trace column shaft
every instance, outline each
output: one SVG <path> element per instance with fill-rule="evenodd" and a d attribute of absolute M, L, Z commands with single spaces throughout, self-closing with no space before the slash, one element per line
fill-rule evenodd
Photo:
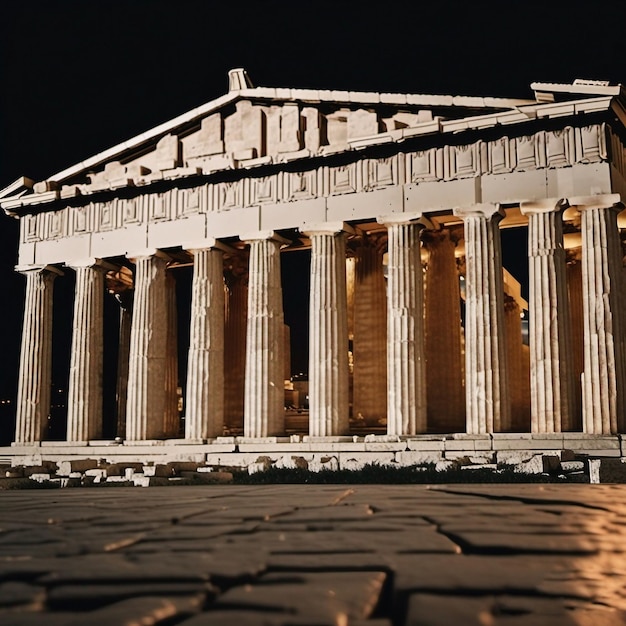
<path fill-rule="evenodd" d="M 553 433 L 571 429 L 574 392 L 572 370 L 571 336 L 567 289 L 567 280 L 560 204 L 553 204 L 545 207 L 534 204 L 522 204 L 522 212 L 529 215 L 529 317 L 531 384 L 531 430 L 535 433 Z"/>
<path fill-rule="evenodd" d="M 190 439 L 207 439 L 223 435 L 224 422 L 224 340 L 225 298 L 222 251 L 218 249 L 193 250 L 194 260 L 194 272 L 192 286 L 191 319 L 186 398 L 185 427 L 185 438 Z"/>
<path fill-rule="evenodd" d="M 466 398 L 467 432 L 473 434 L 506 431 L 510 426 L 510 409 L 505 341 L 501 247 L 498 224 L 503 215 L 495 207 L 490 205 L 478 205 L 472 208 L 454 210 L 464 221 L 466 257 L 466 314 L 465 318 Z"/>
<path fill-rule="evenodd" d="M 48 424 L 47 421 L 50 410 L 50 389 L 51 385 L 53 282 L 58 272 L 46 268 L 25 271 L 26 281 L 25 310 L 22 335 L 17 404 L 15 443 L 27 443 L 38 442 L 44 439 Z"/>
<path fill-rule="evenodd" d="M 167 325 L 166 334 L 165 373 L 165 398 L 163 422 L 163 428 L 164 436 L 168 438 L 175 438 L 179 436 L 180 422 L 180 416 L 178 408 L 178 322 L 176 294 L 176 283 L 172 270 L 166 270 L 165 289 Z"/>
<path fill-rule="evenodd" d="M 309 322 L 310 326 L 309 373 L 309 433 L 313 436 L 325 436 L 345 434 L 349 431 L 348 408 L 348 346 L 346 280 L 346 250 L 343 232 L 317 231 L 309 233 L 312 247 Z"/>
<path fill-rule="evenodd" d="M 388 224 L 387 345 L 388 389 L 387 393 L 388 433 L 392 435 L 408 435 L 425 432 L 427 427 L 426 382 L 424 335 L 423 271 L 421 261 L 419 232 L 423 225 L 417 223 Z"/>
<path fill-rule="evenodd" d="M 379 247 L 365 241 L 356 251 L 356 273 L 354 307 L 354 330 L 353 351 L 354 357 L 353 418 L 364 419 L 367 424 L 375 424 L 386 417 L 387 410 L 386 403 L 387 378 L 386 363 L 386 286 L 383 272 L 382 253 Z"/>
<path fill-rule="evenodd" d="M 582 431 L 582 391 L 581 384 L 584 367 L 584 326 L 582 278 L 581 249 L 573 251 L 568 251 L 567 264 L 567 278 L 571 325 L 572 347 L 572 374 L 574 390 L 574 405 L 571 413 L 572 417 L 571 429 L 575 431 Z"/>
<path fill-rule="evenodd" d="M 136 258 L 134 309 L 131 330 L 127 411 L 127 440 L 155 439 L 163 437 L 163 419 L 165 404 L 165 358 L 167 342 L 167 318 L 165 277 L 166 261 L 158 255 Z"/>
<path fill-rule="evenodd" d="M 459 278 L 455 256 L 455 241 L 447 228 L 440 231 L 424 231 L 422 237 L 425 247 L 428 251 L 428 265 L 426 275 L 425 302 L 425 340 L 428 422 L 430 429 L 440 432 L 462 432 L 465 428 L 465 393 L 463 387 L 463 368 L 462 357 L 460 291 Z"/>
<path fill-rule="evenodd" d="M 623 399 L 624 385 L 622 321 L 622 276 L 621 249 L 617 224 L 617 207 L 581 207 L 582 265 L 584 323 L 584 368 L 582 392 L 584 433 L 593 434 L 613 434 L 624 431 L 624 404 Z"/>
<path fill-rule="evenodd" d="M 131 331 L 132 313 L 133 291 L 129 290 L 115 295 L 120 306 L 119 321 L 119 330 L 116 391 L 117 425 L 116 433 L 118 437 L 125 437 L 126 431 L 126 410 L 128 386 L 130 342 Z"/>
<path fill-rule="evenodd" d="M 239 271 L 229 276 L 226 306 L 224 367 L 225 375 L 225 396 L 224 419 L 227 428 L 240 431 L 243 427 L 245 374 L 246 354 L 247 305 L 248 297 L 247 269 L 242 273 L 242 268 L 238 266 Z"/>
<path fill-rule="evenodd" d="M 68 394 L 67 440 L 77 442 L 100 438 L 102 434 L 102 395 L 104 274 L 102 269 L 96 266 L 75 267 L 76 279 Z"/>
<path fill-rule="evenodd" d="M 262 437 L 283 434 L 284 428 L 284 328 L 280 264 L 280 242 L 273 239 L 252 239 L 250 243 L 248 301 L 247 341 L 244 401 L 244 435 L 248 437 Z"/>

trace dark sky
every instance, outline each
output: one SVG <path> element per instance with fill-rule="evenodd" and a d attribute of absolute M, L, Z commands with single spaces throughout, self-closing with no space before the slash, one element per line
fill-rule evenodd
<path fill-rule="evenodd" d="M 269 0 L 218 2 L 210 0 L 4 0 L 0 9 L 0 189 L 23 175 L 39 180 L 227 92 L 227 69 L 245 66 L 255 85 L 417 93 L 532 97 L 529 85 L 532 81 L 569 82 L 578 77 L 626 83 L 624 48 L 626 29 L 626 1 L 582 2 L 422 2 L 418 0 L 396 2 Z M 5 303 L 0 309 L 0 398 L 14 395 L 22 310 L 23 278 L 13 273 L 17 243 L 16 221 L 2 215 L 0 219 L 0 282 Z"/>

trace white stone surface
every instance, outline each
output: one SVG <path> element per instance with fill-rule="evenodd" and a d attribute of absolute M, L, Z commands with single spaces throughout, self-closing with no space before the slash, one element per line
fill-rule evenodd
<path fill-rule="evenodd" d="M 191 439 L 208 439 L 222 434 L 224 422 L 224 338 L 225 304 L 222 251 L 215 249 L 193 250 L 194 262 L 194 273 L 192 285 L 192 294 L 186 401 L 185 437 Z"/>
<path fill-rule="evenodd" d="M 165 377 L 165 360 L 167 337 L 166 281 L 165 274 L 167 261 L 160 255 L 136 257 L 134 309 L 132 322 L 129 364 L 129 375 L 126 423 L 126 437 L 130 442 L 162 437 L 163 433 L 163 420 L 165 401 L 164 381 Z"/>
<path fill-rule="evenodd" d="M 411 435 L 426 431 L 426 382 L 424 340 L 423 285 L 419 235 L 423 223 L 392 223 L 387 226 L 388 236 L 387 325 L 387 433 L 394 435 Z"/>
<path fill-rule="evenodd" d="M 624 430 L 626 419 L 624 415 L 624 365 L 623 310 L 624 306 L 622 260 L 622 253 L 617 224 L 617 215 L 623 205 L 617 205 L 620 196 L 613 195 L 595 198 L 572 199 L 581 211 L 584 334 L 584 370 L 582 378 L 583 426 L 584 432 L 591 434 L 613 434 Z"/>
<path fill-rule="evenodd" d="M 465 231 L 466 277 L 465 353 L 467 433 L 485 433 L 507 430 L 510 423 L 510 409 L 507 367 L 504 349 L 504 326 L 503 287 L 500 238 L 498 224 L 504 215 L 497 205 L 484 204 L 455 209 L 455 214 L 463 219 Z"/>
<path fill-rule="evenodd" d="M 52 327 L 53 281 L 60 272 L 51 266 L 24 271 L 26 278 L 25 310 L 22 335 L 18 384 L 15 442 L 19 444 L 42 441 L 45 437 L 50 406 L 50 396 L 52 353 Z"/>
<path fill-rule="evenodd" d="M 572 375 L 572 355 L 565 258 L 563 245 L 562 214 L 564 202 L 557 200 L 521 204 L 521 210 L 529 219 L 528 243 L 529 255 L 529 295 L 530 364 L 531 384 L 531 431 L 537 433 L 547 433 L 568 430 L 573 426 L 574 381 Z"/>
<path fill-rule="evenodd" d="M 76 277 L 69 379 L 67 427 L 67 441 L 85 441 L 102 437 L 103 325 L 104 269 L 96 264 L 88 266 L 74 266 Z"/>
<path fill-rule="evenodd" d="M 250 245 L 249 268 L 247 337 L 244 406 L 244 435 L 248 437 L 261 437 L 282 434 L 284 429 L 284 328 L 280 264 L 280 240 L 271 233 L 258 239 L 247 239 Z"/>
<path fill-rule="evenodd" d="M 345 245 L 344 234 L 333 229 L 324 232 L 320 229 L 307 233 L 311 239 L 311 270 L 309 328 L 309 434 L 314 436 L 340 435 L 348 432 L 348 350 Z"/>

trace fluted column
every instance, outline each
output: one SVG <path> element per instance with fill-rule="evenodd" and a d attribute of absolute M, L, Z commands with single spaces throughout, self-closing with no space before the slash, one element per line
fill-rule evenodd
<path fill-rule="evenodd" d="M 567 288 L 567 279 L 563 239 L 562 210 L 566 204 L 557 200 L 547 200 L 542 202 L 522 203 L 521 210 L 529 219 L 528 242 L 529 266 L 529 313 L 531 392 L 531 430 L 535 433 L 553 433 L 571 429 L 574 395 L 570 322 Z"/>
<path fill-rule="evenodd" d="M 425 432 L 427 427 L 426 370 L 424 339 L 424 304 L 423 281 L 419 233 L 427 222 L 417 215 L 414 222 L 407 215 L 399 218 L 378 218 L 379 222 L 386 224 L 388 232 L 387 329 L 387 432 L 391 435 L 409 435 Z"/>
<path fill-rule="evenodd" d="M 311 268 L 309 326 L 309 434 L 313 436 L 326 436 L 346 434 L 349 430 L 348 407 L 348 343 L 346 277 L 346 250 L 344 230 L 349 227 L 340 223 L 303 228 L 311 241 Z"/>
<path fill-rule="evenodd" d="M 117 426 L 116 431 L 118 437 L 125 437 L 126 431 L 126 411 L 128 384 L 130 343 L 132 314 L 133 293 L 132 289 L 115 294 L 120 307 L 119 318 L 119 330 L 116 391 Z"/>
<path fill-rule="evenodd" d="M 386 361 L 386 288 L 383 270 L 383 257 L 380 242 L 373 241 L 371 237 L 356 248 L 356 261 L 354 307 L 354 336 L 353 343 L 354 365 L 353 400 L 353 417 L 362 418 L 369 424 L 375 424 L 386 417 L 387 410 L 386 403 L 387 378 Z"/>
<path fill-rule="evenodd" d="M 233 254 L 229 260 L 225 274 L 225 278 L 227 286 L 226 295 L 225 316 L 224 360 L 225 382 L 224 419 L 226 427 L 231 431 L 242 431 L 243 427 L 244 394 L 245 378 L 247 313 L 248 287 L 248 268 L 247 257 L 242 254 Z"/>
<path fill-rule="evenodd" d="M 454 209 L 454 213 L 463 219 L 464 224 L 466 259 L 466 304 L 465 327 L 466 381 L 466 410 L 467 432 L 473 434 L 506 431 L 510 426 L 510 404 L 508 390 L 508 377 L 505 344 L 503 279 L 501 257 L 501 245 L 498 224 L 504 215 L 498 205 L 480 204 L 471 207 Z"/>
<path fill-rule="evenodd" d="M 440 432 L 462 432 L 465 427 L 465 395 L 463 387 L 463 373 L 461 331 L 460 286 L 455 254 L 456 241 L 461 237 L 458 226 L 453 233 L 450 229 L 430 230 L 422 232 L 422 240 L 428 252 L 425 293 L 425 340 L 428 422 L 430 429 Z"/>
<path fill-rule="evenodd" d="M 17 269 L 26 276 L 25 310 L 22 335 L 18 390 L 15 443 L 30 443 L 44 440 L 50 408 L 52 338 L 53 282 L 57 275 L 63 275 L 57 268 L 50 266 L 40 268 Z"/>
<path fill-rule="evenodd" d="M 167 269 L 165 277 L 166 318 L 167 320 L 164 387 L 165 393 L 163 421 L 163 433 L 166 438 L 175 438 L 179 436 L 180 422 L 180 416 L 178 408 L 178 319 L 176 293 L 176 281 L 171 269 Z"/>
<path fill-rule="evenodd" d="M 250 244 L 249 261 L 247 342 L 244 397 L 244 437 L 263 437 L 284 434 L 284 324 L 280 264 L 280 245 L 286 241 L 269 231 L 244 238 Z"/>
<path fill-rule="evenodd" d="M 135 256 L 135 284 L 134 307 L 131 331 L 127 409 L 127 431 L 126 438 L 133 441 L 163 437 L 163 418 L 165 406 L 165 359 L 167 343 L 166 269 L 167 258 L 158 250 L 154 255 Z"/>
<path fill-rule="evenodd" d="M 194 260 L 194 270 L 192 286 L 190 341 L 188 360 L 185 423 L 185 438 L 190 439 L 207 439 L 223 435 L 224 422 L 224 344 L 225 296 L 223 270 L 223 252 L 217 247 L 191 250 Z"/>
<path fill-rule="evenodd" d="M 102 437 L 102 396 L 104 275 L 105 269 L 100 262 L 92 260 L 83 265 L 72 265 L 76 275 L 73 324 L 68 394 L 67 441 L 84 442 Z"/>
<path fill-rule="evenodd" d="M 584 333 L 584 368 L 582 389 L 583 421 L 584 432 L 590 434 L 614 434 L 625 430 L 624 405 L 624 364 L 623 359 L 622 294 L 623 284 L 620 241 L 617 223 L 617 214 L 623 207 L 619 202 L 619 194 L 569 200 L 581 210 L 582 262 Z"/>
<path fill-rule="evenodd" d="M 507 363 L 509 378 L 509 392 L 511 408 L 511 424 L 510 431 L 515 432 L 528 432 L 530 428 L 530 406 L 529 402 L 530 390 L 530 383 L 529 360 L 524 352 L 524 348 L 522 340 L 521 307 L 514 296 L 504 293 L 504 315 L 506 342 Z"/>
<path fill-rule="evenodd" d="M 584 326 L 583 303 L 581 249 L 567 250 L 567 278 L 571 325 L 572 347 L 572 375 L 574 383 L 574 406 L 572 412 L 572 420 L 571 429 L 575 431 L 582 431 L 582 391 L 581 384 L 584 367 Z"/>

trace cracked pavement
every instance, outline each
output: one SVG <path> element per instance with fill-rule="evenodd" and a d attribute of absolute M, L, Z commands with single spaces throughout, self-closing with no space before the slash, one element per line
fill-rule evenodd
<path fill-rule="evenodd" d="M 495 485 L 281 485 L 172 487 L 7 491 L 0 493 L 0 623 L 8 626 L 86 624 L 97 625 L 233 625 L 386 626 L 462 624 L 466 626 L 536 625 L 611 626 L 626 623 L 626 485 L 499 484 Z"/>

